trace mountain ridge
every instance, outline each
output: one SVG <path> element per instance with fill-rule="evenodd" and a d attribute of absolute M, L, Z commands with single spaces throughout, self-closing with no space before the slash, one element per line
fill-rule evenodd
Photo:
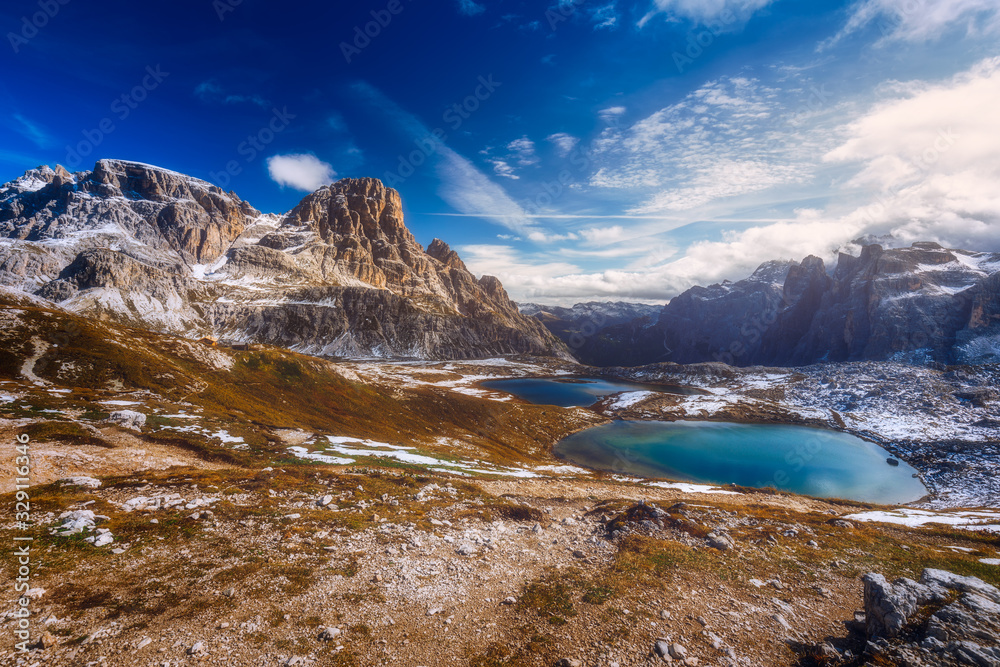
<path fill-rule="evenodd" d="M 747 279 L 688 289 L 665 305 L 654 324 L 642 318 L 609 327 L 588 338 L 576 354 L 599 366 L 630 366 L 661 362 L 689 363 L 720 362 L 738 366 L 799 366 L 830 361 L 910 361 L 920 363 L 991 363 L 1000 358 L 1000 254 L 946 248 L 934 242 L 918 242 L 907 248 L 886 249 L 877 244 L 864 245 L 859 256 L 841 253 L 832 272 L 819 257 L 810 256 L 799 262 L 765 262 Z"/>
<path fill-rule="evenodd" d="M 217 336 L 240 342 L 267 342 L 323 356 L 466 358 L 510 354 L 565 355 L 560 343 L 533 319 L 521 316 L 497 279 L 473 276 L 455 252 L 437 238 L 425 251 L 404 224 L 400 194 L 377 179 L 343 179 L 307 195 L 285 215 L 263 214 L 238 196 L 199 179 L 143 163 L 99 159 L 92 171 L 70 173 L 61 167 L 33 169 L 0 189 L 0 283 L 46 299 L 72 312 L 190 337 Z"/>

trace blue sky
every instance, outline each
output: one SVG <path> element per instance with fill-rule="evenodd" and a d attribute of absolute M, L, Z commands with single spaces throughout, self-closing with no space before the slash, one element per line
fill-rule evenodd
<path fill-rule="evenodd" d="M 957 247 L 999 250 L 1000 106 L 1000 6 L 993 0 L 862 0 L 855 2 L 772 0 L 468 0 L 295 3 L 279 9 L 263 0 L 92 4 L 74 0 L 15 0 L 0 8 L 4 36 L 0 88 L 0 180 L 10 180 L 32 166 L 59 163 L 81 171 L 103 156 L 148 162 L 216 182 L 268 212 L 286 212 L 309 190 L 341 177 L 380 176 L 402 192 L 409 227 L 424 245 L 439 236 L 458 249 L 474 272 L 498 275 L 515 298 L 556 304 L 599 298 L 663 302 L 690 285 L 743 277 L 763 260 L 816 254 L 831 260 L 855 238 L 874 234 L 892 245 L 932 239 Z"/>

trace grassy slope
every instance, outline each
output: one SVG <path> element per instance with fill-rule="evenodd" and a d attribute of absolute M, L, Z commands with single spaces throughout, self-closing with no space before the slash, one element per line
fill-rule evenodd
<path fill-rule="evenodd" d="M 204 352 L 228 356 L 234 361 L 230 369 L 219 369 L 203 362 L 191 341 L 114 324 L 98 322 L 59 311 L 36 307 L 21 307 L 16 323 L 0 331 L 0 378 L 21 380 L 22 364 L 35 354 L 39 343 L 48 348 L 34 366 L 36 375 L 56 385 L 74 388 L 73 397 L 55 400 L 41 393 L 33 402 L 38 409 L 75 402 L 79 408 L 96 412 L 102 408 L 93 402 L 113 388 L 118 392 L 136 391 L 152 393 L 166 405 L 196 404 L 208 419 L 242 426 L 254 453 L 278 452 L 272 429 L 296 429 L 376 440 L 394 444 L 433 443 L 438 437 L 459 438 L 481 452 L 481 456 L 499 464 L 546 460 L 548 448 L 559 436 L 579 428 L 579 419 L 568 411 L 521 404 L 487 401 L 424 387 L 392 392 L 344 378 L 333 363 L 278 348 L 242 352 L 205 348 Z M 13 307 L 0 298 L 0 309 Z"/>

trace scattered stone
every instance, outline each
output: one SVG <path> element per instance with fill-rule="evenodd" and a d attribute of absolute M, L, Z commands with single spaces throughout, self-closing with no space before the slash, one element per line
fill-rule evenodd
<path fill-rule="evenodd" d="M 328 506 L 333 502 L 334 498 L 332 495 L 325 495 L 316 501 L 317 506 L 322 507 Z"/>
<path fill-rule="evenodd" d="M 792 627 L 784 617 L 783 615 L 779 614 L 772 615 L 772 619 L 776 622 L 787 632 L 792 632 Z"/>
<path fill-rule="evenodd" d="M 130 410 L 119 410 L 111 413 L 107 420 L 120 426 L 131 430 L 140 431 L 145 424 L 147 418 L 145 414 Z"/>
<path fill-rule="evenodd" d="M 113 543 L 114 537 L 108 529 L 97 529 L 97 534 L 84 539 L 85 542 L 91 543 L 96 547 L 103 547 Z"/>
<path fill-rule="evenodd" d="M 83 532 L 94 528 L 97 517 L 92 510 L 77 510 L 70 512 L 65 512 L 60 514 L 59 518 L 63 523 L 51 531 L 61 536 L 66 536 Z"/>
<path fill-rule="evenodd" d="M 669 620 L 671 617 L 671 612 L 665 609 L 662 609 L 659 614 L 660 618 L 663 620 Z"/>
<path fill-rule="evenodd" d="M 58 484 L 70 486 L 78 486 L 95 489 L 100 488 L 102 484 L 100 480 L 91 477 L 83 476 L 74 476 L 59 480 Z"/>
<path fill-rule="evenodd" d="M 190 655 L 198 655 L 204 653 L 205 651 L 204 643 L 202 641 L 198 641 L 189 648 L 188 647 L 187 654 Z"/>
<path fill-rule="evenodd" d="M 340 629 L 335 627 L 324 627 L 319 634 L 318 638 L 323 641 L 332 641 L 340 637 L 342 633 Z"/>
<path fill-rule="evenodd" d="M 708 544 L 711 547 L 721 551 L 729 551 L 735 547 L 735 543 L 730 536 L 722 532 L 712 532 L 707 536 Z"/>
<path fill-rule="evenodd" d="M 679 660 L 685 660 L 687 656 L 687 649 L 682 645 L 678 643 L 672 643 L 669 647 L 669 653 L 670 657 Z"/>

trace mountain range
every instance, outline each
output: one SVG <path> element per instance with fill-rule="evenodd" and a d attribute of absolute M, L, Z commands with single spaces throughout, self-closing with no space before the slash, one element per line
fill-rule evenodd
<path fill-rule="evenodd" d="M 344 179 L 311 193 L 286 215 L 263 214 L 238 196 L 202 180 L 143 163 L 100 159 L 91 171 L 70 173 L 63 168 L 38 167 L 0 188 L 0 283 L 55 303 L 73 313 L 192 338 L 211 336 L 235 342 L 271 343 L 310 354 L 337 357 L 469 358 L 508 354 L 565 355 L 563 345 L 536 320 L 520 314 L 496 277 L 476 278 L 444 241 L 434 240 L 425 250 L 405 226 L 399 193 L 375 179 Z"/>
<path fill-rule="evenodd" d="M 819 257 L 811 256 L 801 261 L 772 261 L 764 263 L 747 279 L 688 289 L 651 315 L 645 313 L 629 321 L 598 328 L 586 336 L 566 332 L 573 328 L 572 312 L 539 307 L 536 317 L 568 343 L 579 360 L 598 366 L 630 366 L 660 362 L 690 363 L 715 361 L 735 365 L 798 366 L 824 362 L 897 360 L 918 363 L 980 363 L 1000 361 L 1000 253 L 948 249 L 931 242 L 915 242 L 911 247 L 888 249 L 876 244 L 864 245 L 859 256 L 841 253 L 831 271 Z"/>
<path fill-rule="evenodd" d="M 405 226 L 399 193 L 375 178 L 343 179 L 309 194 L 286 214 L 263 214 L 238 196 L 202 180 L 150 165 L 120 160 L 99 160 L 91 171 L 71 172 L 41 166 L 0 187 L 0 284 L 52 302 L 69 312 L 190 338 L 213 337 L 236 343 L 269 343 L 314 355 L 359 358 L 463 359 L 503 355 L 574 356 L 585 364 L 625 367 L 658 362 L 793 366 L 824 362 L 875 360 L 950 363 L 992 362 L 1000 358 L 1000 254 L 952 249 L 928 242 L 891 250 L 870 242 L 855 256 L 841 252 L 833 268 L 814 255 L 798 261 L 767 261 L 745 280 L 691 288 L 663 306 L 590 302 L 567 308 L 513 303 L 496 277 L 475 278 L 455 251 L 438 238 L 424 249 Z"/>

